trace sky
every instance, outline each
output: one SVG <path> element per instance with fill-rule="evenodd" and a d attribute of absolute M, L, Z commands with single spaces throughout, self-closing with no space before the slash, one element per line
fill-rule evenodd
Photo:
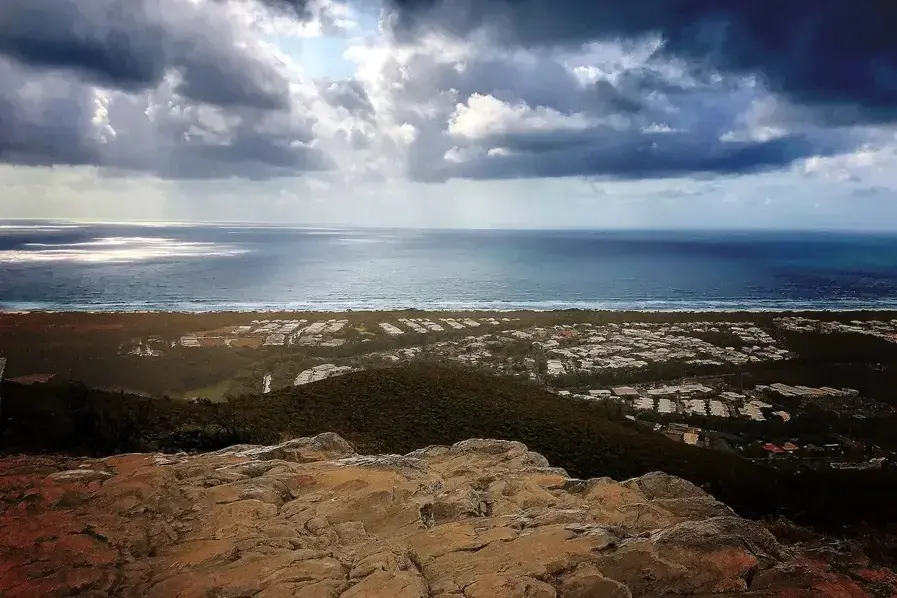
<path fill-rule="evenodd" d="M 897 35 L 897 8 L 876 0 L 639 0 L 167 0 L 131 0 L 125 12 L 119 0 L 2 0 L 0 8 L 0 218 L 136 221 L 255 222 L 295 224 L 497 228 L 777 228 L 897 230 Z"/>

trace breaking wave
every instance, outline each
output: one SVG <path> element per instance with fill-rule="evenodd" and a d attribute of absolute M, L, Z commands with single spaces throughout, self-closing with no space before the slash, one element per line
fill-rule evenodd
<path fill-rule="evenodd" d="M 721 301 L 645 301 L 623 300 L 589 301 L 443 301 L 425 300 L 400 302 L 368 301 L 298 301 L 270 302 L 157 300 L 143 301 L 103 301 L 54 303 L 50 302 L 9 302 L 0 300 L 0 312 L 59 311 L 111 312 L 116 311 L 143 313 L 156 312 L 189 313 L 222 312 L 307 312 L 396 311 L 414 309 L 436 312 L 495 312 L 584 310 L 607 311 L 626 311 L 650 313 L 691 312 L 723 313 L 738 312 L 757 312 L 880 311 L 897 311 L 897 300 L 870 301 L 866 300 L 845 300 L 832 302 L 745 299 Z"/>

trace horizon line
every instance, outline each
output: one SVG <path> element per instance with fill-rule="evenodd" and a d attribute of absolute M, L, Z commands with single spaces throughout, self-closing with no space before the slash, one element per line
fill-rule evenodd
<path fill-rule="evenodd" d="M 812 233 L 882 233 L 897 234 L 897 228 L 865 228 L 845 227 L 841 228 L 811 227 L 726 226 L 663 227 L 639 226 L 510 226 L 506 225 L 492 226 L 424 226 L 320 223 L 286 223 L 280 222 L 246 221 L 140 220 L 127 221 L 112 219 L 39 218 L 0 218 L 0 223 L 34 223 L 44 225 L 105 225 L 159 227 L 228 227 L 319 230 L 336 229 L 405 230 L 436 231 L 584 231 L 607 232 L 789 232 Z"/>

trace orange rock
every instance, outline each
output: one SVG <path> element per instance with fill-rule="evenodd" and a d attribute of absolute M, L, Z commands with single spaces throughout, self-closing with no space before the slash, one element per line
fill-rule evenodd
<path fill-rule="evenodd" d="M 463 589 L 464 595 L 468 598 L 556 598 L 557 594 L 556 590 L 550 585 L 532 578 L 516 576 L 498 575 L 493 574 L 482 577 Z"/>
<path fill-rule="evenodd" d="M 407 455 L 359 456 L 339 436 L 327 434 L 267 447 L 242 446 L 202 455 L 126 455 L 82 461 L 49 457 L 12 457 L 0 460 L 0 596 L 22 598 L 71 595 L 203 598 L 216 595 L 292 598 L 572 598 L 753 593 L 757 596 L 857 598 L 866 594 L 862 583 L 897 586 L 894 575 L 863 566 L 854 580 L 837 573 L 824 562 L 796 557 L 782 548 L 760 524 L 738 518 L 728 508 L 688 482 L 658 472 L 620 483 L 607 478 L 573 480 L 518 442 L 473 439 L 447 447 L 428 447 Z"/>

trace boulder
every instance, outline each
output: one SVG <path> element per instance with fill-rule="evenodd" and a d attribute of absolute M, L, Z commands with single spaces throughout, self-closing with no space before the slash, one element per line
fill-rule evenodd
<path fill-rule="evenodd" d="M 626 481 L 621 485 L 639 490 L 647 499 L 681 499 L 706 497 L 710 496 L 697 486 L 686 480 L 659 471 L 649 473 Z"/>
<path fill-rule="evenodd" d="M 215 455 L 232 455 L 262 461 L 275 459 L 303 463 L 343 458 L 354 454 L 354 448 L 339 435 L 332 433 L 323 433 L 314 437 L 293 439 L 275 446 L 236 445 L 216 452 Z"/>

